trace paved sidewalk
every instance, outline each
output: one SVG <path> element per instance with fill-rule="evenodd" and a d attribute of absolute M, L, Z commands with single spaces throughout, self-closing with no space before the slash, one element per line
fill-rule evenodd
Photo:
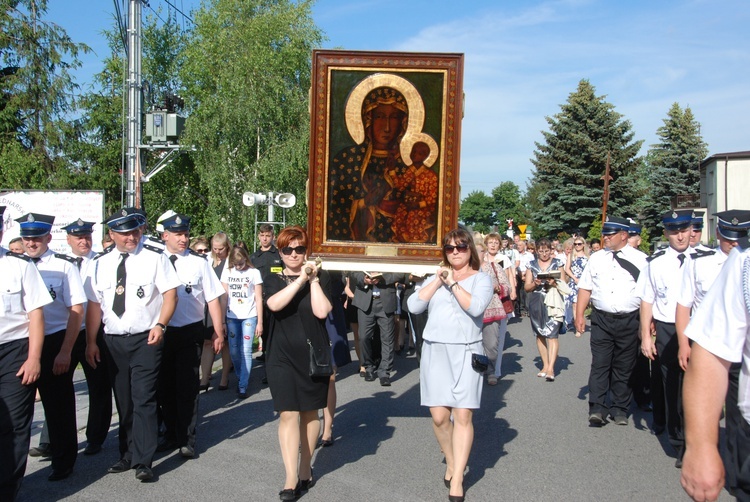
<path fill-rule="evenodd" d="M 571 333 L 561 336 L 557 380 L 549 383 L 535 376 L 541 364 L 527 318 L 510 323 L 503 360 L 503 377 L 497 386 L 485 386 L 481 410 L 475 414 L 475 440 L 465 484 L 467 501 L 513 500 L 530 502 L 623 500 L 686 501 L 666 436 L 656 437 L 649 432 L 650 415 L 637 411 L 627 427 L 609 424 L 601 428 L 590 428 L 587 421 L 587 383 L 590 360 L 588 334 L 576 339 Z M 137 482 L 133 472 L 106 475 L 106 469 L 118 459 L 115 414 L 113 428 L 101 454 L 90 456 L 79 455 L 74 474 L 64 482 L 48 483 L 49 462 L 30 458 L 19 500 L 27 502 L 59 500 L 82 501 L 270 501 L 277 500 L 285 476 L 277 439 L 277 424 L 268 387 L 261 384 L 264 369 L 260 362 L 253 368 L 248 400 L 238 401 L 231 387 L 236 383 L 232 374 L 229 391 L 220 392 L 214 387 L 202 395 L 197 458 L 185 461 L 176 453 L 158 454 L 153 468 L 158 480 L 152 483 Z M 334 429 L 335 445 L 317 451 L 314 463 L 317 485 L 300 499 L 306 502 L 368 501 L 447 501 L 447 490 L 441 481 L 446 467 L 432 431 L 428 410 L 419 405 L 419 374 L 416 356 L 397 355 L 392 387 L 386 388 L 358 377 L 357 363 L 341 368 L 337 385 L 338 405 Z M 82 371 L 76 372 L 79 427 L 86 426 L 86 397 Z M 38 426 L 43 418 L 40 404 L 35 417 L 32 446 L 38 443 Z M 79 432 L 80 447 L 85 446 L 85 433 Z M 733 500 L 725 491 L 719 500 Z M 219 377 L 215 375 L 211 384 L 218 385 Z"/>

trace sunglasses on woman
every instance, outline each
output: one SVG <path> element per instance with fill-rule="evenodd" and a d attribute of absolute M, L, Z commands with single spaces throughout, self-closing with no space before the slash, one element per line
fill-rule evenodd
<path fill-rule="evenodd" d="M 204 254 L 209 252 L 209 249 L 205 248 L 197 248 L 196 247 L 195 252 L 202 254 Z"/>
<path fill-rule="evenodd" d="M 290 255 L 294 252 L 299 255 L 304 255 L 306 251 L 306 247 L 299 245 L 301 246 L 292 247 L 288 246 L 281 249 L 282 254 L 289 256 Z"/>
<path fill-rule="evenodd" d="M 575 242 L 574 245 L 577 246 L 582 246 L 585 244 L 581 242 Z"/>
<path fill-rule="evenodd" d="M 446 244 L 443 248 L 446 254 L 447 253 L 453 253 L 454 250 L 458 250 L 460 252 L 466 252 L 469 248 L 468 244 L 460 243 L 462 244 L 454 245 Z"/>

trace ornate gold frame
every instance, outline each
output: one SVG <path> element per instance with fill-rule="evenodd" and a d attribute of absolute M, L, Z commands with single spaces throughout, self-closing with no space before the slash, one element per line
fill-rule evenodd
<path fill-rule="evenodd" d="M 459 202 L 459 182 L 460 134 L 463 109 L 463 54 L 447 54 L 343 51 L 331 50 L 315 50 L 313 54 L 311 104 L 311 139 L 308 196 L 308 212 L 309 254 L 322 257 L 327 268 L 370 269 L 407 271 L 419 264 L 432 266 L 440 261 L 443 235 L 457 226 Z M 329 220 L 333 223 L 333 205 L 338 203 L 329 192 L 333 180 L 329 179 L 329 169 L 336 153 L 345 146 L 356 148 L 365 141 L 362 105 L 366 95 L 381 86 L 395 89 L 404 97 L 408 111 L 405 130 L 399 140 L 400 162 L 409 166 L 412 145 L 419 141 L 429 145 L 429 155 L 422 164 L 437 175 L 438 185 L 437 209 L 434 215 L 434 227 L 425 243 L 399 240 L 395 231 L 389 241 L 350 238 L 334 239 Z M 347 199 L 337 213 L 342 213 L 351 202 Z"/>

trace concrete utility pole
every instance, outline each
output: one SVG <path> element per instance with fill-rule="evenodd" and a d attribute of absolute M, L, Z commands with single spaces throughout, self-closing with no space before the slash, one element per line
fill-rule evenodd
<path fill-rule="evenodd" d="M 142 0 L 129 0 L 128 33 L 128 75 L 127 84 L 128 90 L 127 147 L 126 205 L 130 207 L 141 207 L 140 171 L 141 167 L 140 151 L 139 146 L 141 142 L 142 127 L 141 123 L 142 117 L 141 103 L 142 99 L 142 80 L 141 71 L 142 49 L 142 32 L 141 28 L 142 8 Z"/>

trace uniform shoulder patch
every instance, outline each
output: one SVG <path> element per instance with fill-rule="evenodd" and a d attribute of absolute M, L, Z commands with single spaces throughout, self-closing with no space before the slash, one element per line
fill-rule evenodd
<path fill-rule="evenodd" d="M 143 248 L 153 252 L 155 252 L 159 254 L 163 253 L 163 249 L 162 249 L 158 247 L 152 246 L 145 244 L 144 243 Z"/>
<path fill-rule="evenodd" d="M 659 257 L 664 255 L 666 252 L 666 250 L 663 250 L 663 249 L 655 253 L 648 257 L 647 256 L 647 261 L 649 262 Z"/>
<path fill-rule="evenodd" d="M 695 249 L 693 253 L 690 255 L 692 259 L 696 259 L 707 256 L 711 256 L 716 254 L 716 250 L 711 250 Z"/>
<path fill-rule="evenodd" d="M 190 255 L 196 256 L 204 259 L 207 260 L 208 256 L 206 253 L 202 254 L 190 249 L 189 252 Z"/>
<path fill-rule="evenodd" d="M 17 258 L 24 260 L 28 262 L 31 262 L 31 258 L 25 255 L 12 252 L 10 252 L 10 251 L 6 253 L 6 256 Z"/>
<path fill-rule="evenodd" d="M 54 257 L 65 260 L 73 264 L 77 264 L 75 258 L 65 254 L 59 253 L 54 253 Z"/>
<path fill-rule="evenodd" d="M 115 245 L 113 244 L 112 244 L 97 254 L 93 257 L 93 260 L 97 260 L 103 256 L 107 255 L 109 253 L 114 249 L 115 249 Z"/>

